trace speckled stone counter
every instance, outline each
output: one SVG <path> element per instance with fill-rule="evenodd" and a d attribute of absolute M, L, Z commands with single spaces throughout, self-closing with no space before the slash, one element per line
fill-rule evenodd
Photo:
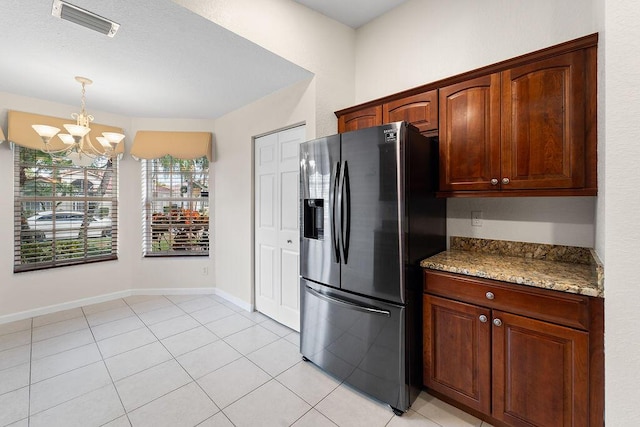
<path fill-rule="evenodd" d="M 604 297 L 604 274 L 602 265 L 593 251 L 586 248 L 483 239 L 452 237 L 449 250 L 423 260 L 421 266 L 426 268 L 512 283 L 596 297 Z"/>

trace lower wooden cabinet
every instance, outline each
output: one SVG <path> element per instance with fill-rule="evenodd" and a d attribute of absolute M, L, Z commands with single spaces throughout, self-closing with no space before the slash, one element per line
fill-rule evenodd
<path fill-rule="evenodd" d="M 482 322 L 478 320 L 483 316 L 488 319 L 489 311 L 485 308 L 424 294 L 424 341 L 424 382 L 427 387 L 452 397 L 469 407 L 480 411 L 489 413 L 491 409 L 491 327 L 488 321 Z"/>
<path fill-rule="evenodd" d="M 603 425 L 602 403 L 603 397 L 603 362 L 601 320 L 596 317 L 602 315 L 602 299 L 570 294 L 568 299 L 560 292 L 532 289 L 530 298 L 526 299 L 521 286 L 512 293 L 507 285 L 484 279 L 473 280 L 453 274 L 427 271 L 425 275 L 425 288 L 423 314 L 424 385 L 436 395 L 498 426 L 581 427 Z M 567 304 L 569 317 L 566 323 L 536 319 L 532 314 L 531 307 L 521 310 L 522 304 L 517 301 L 523 296 L 528 302 L 547 297 L 556 310 Z M 575 327 L 576 303 L 580 301 L 579 307 L 587 318 L 592 318 L 587 327 Z M 549 310 L 541 309 L 541 318 L 549 318 Z M 465 285 L 465 293 L 456 292 L 456 288 Z"/>

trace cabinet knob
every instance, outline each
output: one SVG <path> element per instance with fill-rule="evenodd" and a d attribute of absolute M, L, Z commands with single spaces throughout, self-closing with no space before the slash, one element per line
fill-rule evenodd
<path fill-rule="evenodd" d="M 480 322 L 485 323 L 489 320 L 488 319 L 486 315 L 480 315 L 479 318 Z"/>
<path fill-rule="evenodd" d="M 487 292 L 485 295 L 487 299 L 492 300 L 496 297 L 495 296 L 492 292 Z"/>
<path fill-rule="evenodd" d="M 491 178 L 491 182 L 490 180 L 491 185 L 496 185 L 498 184 L 498 180 L 497 178 L 493 178 L 492 180 Z"/>
<path fill-rule="evenodd" d="M 509 184 L 510 181 L 509 178 L 506 177 L 502 179 L 502 184 Z"/>
<path fill-rule="evenodd" d="M 289 244 L 293 243 L 292 242 L 292 240 L 288 239 L 287 242 Z"/>
<path fill-rule="evenodd" d="M 494 325 L 499 327 L 502 326 L 502 322 L 499 318 L 495 318 L 493 321 L 493 323 Z"/>

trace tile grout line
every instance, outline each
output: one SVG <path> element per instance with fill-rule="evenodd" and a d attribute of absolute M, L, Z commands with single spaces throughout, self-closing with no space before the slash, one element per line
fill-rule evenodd
<path fill-rule="evenodd" d="M 158 337 L 146 324 L 145 325 L 150 332 L 157 340 L 181 369 L 184 371 L 205 395 L 214 404 L 216 408 L 218 408 L 218 412 L 214 413 L 212 416 L 216 415 L 217 413 L 222 411 L 209 395 L 206 392 L 197 381 L 182 365 L 173 354 Z M 151 400 L 136 408 L 131 411 L 132 412 L 159 399 L 190 384 L 191 383 L 187 383 L 156 398 Z M 164 297 L 177 307 L 184 312 L 184 310 L 177 304 L 170 299 L 165 296 Z M 185 314 L 204 327 L 198 320 L 193 318 L 190 313 L 185 313 Z M 127 418 L 130 420 L 128 417 L 129 411 L 128 412 L 125 407 L 125 413 L 127 414 Z M 196 328 L 192 328 L 182 332 L 186 332 Z M 209 417 L 198 424 L 205 422 Z M 216 334 L 210 331 L 214 336 L 218 336 Z M 151 368 L 148 368 L 139 372 L 142 372 Z M 201 348 L 209 344 L 205 344 L 204 346 L 198 347 Z M 154 367 L 160 365 L 154 365 Z M 170 318 L 166 320 L 171 320 Z M 174 334 L 173 336 L 178 334 Z M 166 362 L 161 363 L 167 363 Z M 168 338 L 171 336 L 167 337 Z M 193 351 L 195 350 L 190 350 Z M 136 374 L 131 374 L 134 375 Z M 114 386 L 115 388 L 115 383 Z M 225 416 L 226 418 L 226 413 Z"/>
<path fill-rule="evenodd" d="M 95 391 L 105 386 L 90 390 L 83 394 L 59 403 L 34 414 L 35 415 L 42 413 L 56 407 L 72 401 L 78 398 Z M 100 352 L 101 360 L 99 361 L 93 362 L 83 366 L 77 367 L 71 370 L 40 381 L 38 383 L 48 380 L 48 379 L 57 377 L 84 367 L 103 362 L 104 365 L 104 360 L 101 353 L 99 347 L 98 350 Z M 29 413 L 29 425 L 31 418 L 31 414 Z M 94 342 L 97 348 L 97 344 L 94 337 Z M 105 368 L 110 376 L 109 370 L 105 367 Z M 31 392 L 31 384 L 28 386 L 30 387 L 29 391 Z M 29 401 L 29 412 L 30 412 L 30 399 Z M 81 346 L 73 348 L 79 348 L 83 346 Z M 114 384 L 112 379 L 111 378 L 112 384 Z M 63 353 L 61 352 L 56 354 Z"/>
<path fill-rule="evenodd" d="M 27 427 L 29 427 L 31 423 L 31 416 L 30 412 L 31 408 L 31 389 L 32 391 L 31 384 L 32 366 L 33 344 L 33 318 L 31 318 L 31 340 L 29 356 L 29 367 L 28 394 L 27 417 Z"/>
<path fill-rule="evenodd" d="M 111 373 L 108 368 L 103 354 L 98 344 L 92 329 L 89 325 L 89 329 L 92 336 L 97 349 L 100 355 L 102 363 L 111 381 L 111 384 L 117 395 L 125 415 L 130 426 L 131 422 L 128 416 L 128 413 L 122 401 L 122 399 L 113 379 Z M 85 315 L 85 320 L 88 322 L 86 318 L 86 312 Z M 107 424 L 113 420 L 104 423 Z M 120 417 L 115 418 L 114 420 Z M 125 303 L 126 305 L 126 300 Z M 84 314 L 84 309 L 83 312 Z"/>

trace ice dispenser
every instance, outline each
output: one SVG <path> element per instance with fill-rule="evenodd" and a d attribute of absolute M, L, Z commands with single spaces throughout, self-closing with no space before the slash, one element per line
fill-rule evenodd
<path fill-rule="evenodd" d="M 324 199 L 304 199 L 304 211 L 303 215 L 304 221 L 304 237 L 306 238 L 322 240 L 324 235 Z"/>

